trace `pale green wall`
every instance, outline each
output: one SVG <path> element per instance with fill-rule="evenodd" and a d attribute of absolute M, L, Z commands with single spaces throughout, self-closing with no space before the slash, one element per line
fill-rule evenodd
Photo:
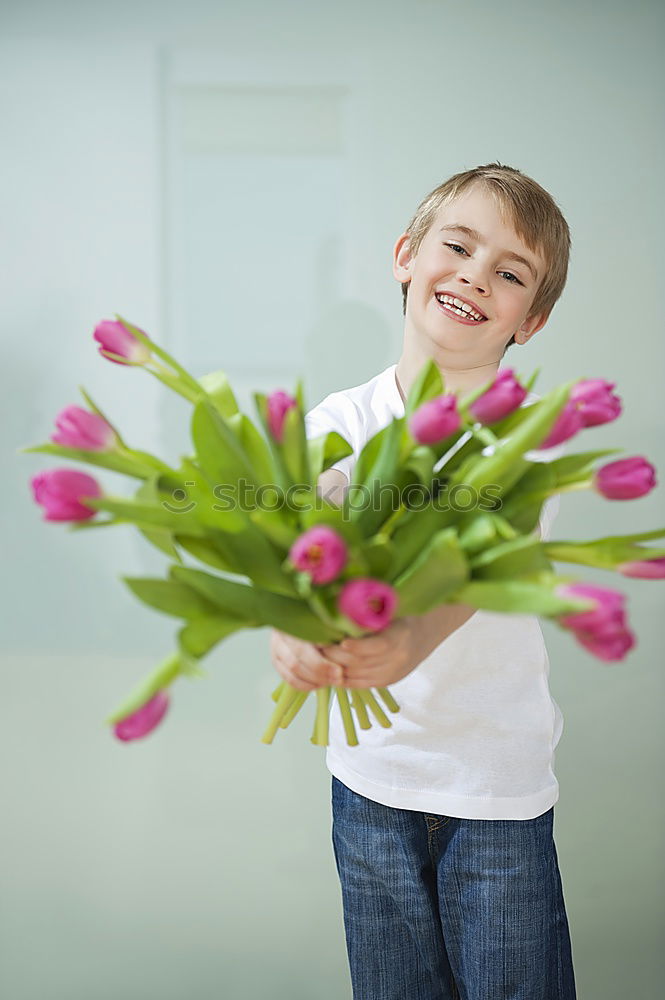
<path fill-rule="evenodd" d="M 527 171 L 552 192 L 572 226 L 573 248 L 568 286 L 549 323 L 532 344 L 507 355 L 521 373 L 543 365 L 539 389 L 580 374 L 614 379 L 627 407 L 621 422 L 594 433 L 592 447 L 616 444 L 665 468 L 662 441 L 663 42 L 664 9 L 660 3 L 394 2 L 339 3 L 46 3 L 0 4 L 0 135 L 2 139 L 2 325 L 6 452 L 2 732 L 3 787 L 0 987 L 9 1000 L 180 1000 L 185 995 L 201 1000 L 339 1000 L 350 997 L 338 886 L 330 842 L 329 777 L 303 718 L 269 748 L 259 743 L 276 677 L 268 659 L 267 631 L 234 637 L 209 658 L 207 679 L 177 684 L 170 716 L 155 735 L 135 746 L 115 743 L 101 723 L 106 713 L 172 644 L 173 623 L 134 602 L 117 577 L 161 572 L 165 561 L 130 532 L 69 535 L 64 527 L 44 524 L 27 491 L 28 476 L 54 463 L 38 456 L 13 457 L 17 447 L 47 439 L 53 415 L 86 388 L 141 445 L 174 456 L 186 447 L 185 408 L 142 377 L 101 360 L 88 338 L 96 321 L 119 310 L 171 347 L 197 373 L 226 366 L 240 394 L 305 377 L 312 406 L 325 392 L 361 382 L 396 359 L 401 339 L 401 292 L 390 271 L 392 245 L 423 195 L 453 172 L 495 159 Z M 602 665 L 548 625 L 552 689 L 566 720 L 556 764 L 562 795 L 556 807 L 556 835 L 572 934 L 579 997 L 585 1000 L 655 1000 L 663 982 L 662 585 L 625 583 L 639 646 L 623 664 Z M 662 491 L 624 507 L 584 496 L 565 500 L 554 535 L 584 537 L 656 526 L 663 521 Z M 125 483 L 108 475 L 104 482 L 121 493 Z"/>

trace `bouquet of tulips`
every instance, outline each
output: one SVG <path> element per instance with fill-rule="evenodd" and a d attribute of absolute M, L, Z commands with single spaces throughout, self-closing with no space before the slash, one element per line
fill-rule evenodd
<path fill-rule="evenodd" d="M 294 396 L 282 390 L 253 396 L 263 433 L 239 408 L 225 373 L 219 371 L 196 379 L 139 328 L 119 317 L 99 323 L 94 332 L 100 354 L 116 364 L 141 368 L 190 401 L 192 452 L 175 466 L 130 445 L 82 389 L 88 409 L 69 405 L 58 416 L 51 442 L 22 450 L 53 454 L 124 474 L 139 483 L 130 497 L 109 495 L 92 475 L 66 468 L 47 469 L 30 480 L 35 500 L 44 507 L 44 520 L 70 522 L 73 530 L 129 522 L 172 560 L 166 578 L 124 578 L 133 593 L 148 606 L 181 620 L 176 647 L 107 719 L 119 740 L 139 739 L 153 730 L 169 707 L 171 685 L 178 676 L 201 676 L 200 659 L 238 629 L 271 626 L 321 646 L 381 630 L 397 617 L 424 614 L 443 602 L 457 602 L 496 612 L 537 614 L 555 620 L 592 653 L 607 662 L 623 658 L 636 641 L 626 622 L 624 594 L 556 574 L 552 562 L 578 563 L 643 578 L 665 578 L 665 550 L 640 543 L 665 536 L 665 530 L 582 541 L 542 541 L 536 531 L 542 504 L 554 494 L 591 488 L 612 501 L 645 496 L 656 484 L 654 467 L 643 457 L 622 458 L 596 468 L 596 462 L 617 450 L 587 451 L 544 462 L 531 454 L 619 416 L 622 402 L 603 379 L 579 380 L 560 386 L 530 405 L 523 405 L 535 376 L 525 386 L 510 369 L 462 398 L 446 391 L 434 362 L 425 363 L 407 397 L 404 416 L 393 420 L 365 443 L 342 504 L 329 503 L 316 488 L 320 473 L 353 451 L 336 431 L 306 439 L 302 383 L 298 381 Z M 388 713 L 399 709 L 389 690 L 317 689 L 312 743 L 326 746 L 331 696 L 337 699 L 349 745 L 358 743 L 356 727 L 391 726 Z M 267 743 L 294 718 L 309 695 L 282 682 L 272 694 L 276 704 L 262 741 Z"/>

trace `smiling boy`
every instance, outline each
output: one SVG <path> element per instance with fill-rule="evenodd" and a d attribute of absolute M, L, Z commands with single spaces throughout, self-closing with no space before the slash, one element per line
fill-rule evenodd
<path fill-rule="evenodd" d="M 348 747 L 338 713 L 332 712 L 326 762 L 332 774 L 333 844 L 342 890 L 346 939 L 355 1000 L 572 1000 L 576 997 L 570 940 L 553 833 L 553 808 L 559 793 L 552 766 L 564 720 L 548 688 L 549 662 L 536 616 L 495 614 L 460 605 L 442 605 L 425 615 L 400 618 L 378 634 L 320 648 L 273 629 L 270 654 L 283 679 L 303 691 L 334 683 L 350 688 L 391 686 L 401 707 L 388 730 L 375 725 L 356 747 Z M 305 416 L 308 437 L 335 429 L 353 445 L 353 453 L 322 474 L 319 488 L 334 500 L 340 500 L 363 444 L 395 416 L 403 416 L 405 397 L 426 360 L 433 359 L 443 376 L 446 391 L 466 392 L 492 378 L 510 344 L 524 345 L 544 326 L 565 285 L 570 247 L 570 231 L 552 196 L 521 171 L 495 163 L 457 174 L 428 194 L 393 248 L 393 275 L 402 285 L 405 325 L 400 360 L 361 385 L 329 394 Z M 540 534 L 547 535 L 558 501 L 550 500 L 541 515 Z"/>

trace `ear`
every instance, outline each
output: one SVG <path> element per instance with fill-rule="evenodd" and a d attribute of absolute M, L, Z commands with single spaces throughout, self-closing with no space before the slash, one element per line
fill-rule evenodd
<path fill-rule="evenodd" d="M 525 320 L 520 328 L 514 335 L 515 342 L 522 345 L 528 342 L 545 324 L 549 317 L 550 311 L 546 311 L 529 317 Z"/>
<path fill-rule="evenodd" d="M 409 282 L 412 276 L 411 269 L 410 238 L 407 233 L 403 233 L 396 242 L 393 251 L 393 273 L 395 278 L 402 283 Z"/>

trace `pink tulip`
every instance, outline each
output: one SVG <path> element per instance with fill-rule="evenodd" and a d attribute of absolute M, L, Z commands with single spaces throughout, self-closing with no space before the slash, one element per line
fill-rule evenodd
<path fill-rule="evenodd" d="M 596 471 L 593 483 L 595 489 L 608 499 L 621 500 L 638 498 L 650 492 L 656 484 L 655 468 L 644 458 L 639 456 L 615 461 L 607 464 Z"/>
<path fill-rule="evenodd" d="M 621 564 L 616 567 L 618 571 L 625 576 L 630 577 L 646 579 L 665 579 L 665 557 L 626 562 Z"/>
<path fill-rule="evenodd" d="M 461 424 L 461 419 L 457 409 L 457 400 L 455 394 L 443 394 L 422 404 L 417 409 L 411 416 L 409 422 L 409 429 L 412 436 L 418 443 L 426 445 L 438 443 L 457 431 Z"/>
<path fill-rule="evenodd" d="M 575 632 L 576 639 L 581 645 L 598 658 L 604 661 L 609 662 L 620 660 L 635 646 L 635 636 L 629 629 L 620 627 L 601 630 L 593 634 L 580 631 Z"/>
<path fill-rule="evenodd" d="M 484 393 L 468 408 L 475 420 L 483 424 L 492 424 L 506 416 L 518 408 L 526 398 L 527 392 L 515 378 L 513 368 L 500 371 L 491 387 Z"/>
<path fill-rule="evenodd" d="M 582 583 L 578 584 L 565 584 L 557 587 L 556 593 L 564 597 L 575 599 L 590 600 L 595 602 L 595 607 L 585 611 L 575 612 L 561 616 L 559 620 L 564 626 L 576 629 L 590 630 L 604 627 L 611 623 L 623 623 L 625 619 L 624 607 L 626 598 L 624 594 L 612 589 Z"/>
<path fill-rule="evenodd" d="M 151 353 L 148 347 L 142 343 L 127 329 L 118 321 L 104 320 L 97 325 L 92 336 L 100 343 L 99 353 L 107 357 L 106 351 L 119 355 L 131 362 L 146 363 L 151 359 Z M 122 364 L 127 362 L 117 361 L 115 358 L 107 358 L 115 363 Z"/>
<path fill-rule="evenodd" d="M 585 427 L 595 426 L 609 422 L 617 418 L 622 413 L 622 403 L 620 397 L 612 393 L 616 383 L 609 382 L 603 379 L 590 379 L 578 382 L 572 389 L 570 399 L 577 407 Z"/>
<path fill-rule="evenodd" d="M 624 607 L 625 603 L 625 595 L 617 591 L 592 585 L 574 584 L 557 587 L 557 593 L 565 597 L 588 599 L 595 601 L 595 607 L 589 610 L 559 616 L 559 623 L 572 630 L 578 642 L 585 648 L 602 660 L 611 661 L 622 659 L 635 644 L 635 638 L 627 626 Z"/>
<path fill-rule="evenodd" d="M 82 497 L 102 497 L 102 490 L 99 484 L 93 477 L 81 472 L 65 468 L 55 468 L 41 473 L 32 478 L 31 485 L 35 501 L 43 505 L 45 512 L 44 521 L 77 521 L 89 519 L 95 515 L 97 511 L 85 505 Z"/>
<path fill-rule="evenodd" d="M 309 573 L 314 584 L 326 584 L 337 577 L 347 562 L 347 547 L 343 538 L 331 528 L 325 525 L 318 525 L 301 534 L 293 544 L 289 552 L 289 556 L 296 569 Z"/>
<path fill-rule="evenodd" d="M 357 578 L 347 582 L 342 589 L 338 598 L 338 607 L 343 614 L 361 627 L 374 631 L 378 631 L 384 628 L 391 620 L 397 604 L 397 593 L 391 585 L 373 578 Z"/>
<path fill-rule="evenodd" d="M 267 417 L 270 430 L 274 438 L 281 443 L 283 435 L 283 430 L 285 417 L 288 410 L 297 405 L 297 400 L 282 390 L 276 390 L 267 397 Z"/>
<path fill-rule="evenodd" d="M 555 446 L 572 437 L 576 434 L 585 426 L 581 411 L 573 401 L 569 399 L 562 409 L 553 426 L 545 440 L 539 445 L 539 449 L 546 449 Z"/>
<path fill-rule="evenodd" d="M 161 721 L 169 706 L 169 693 L 165 690 L 160 690 L 148 701 L 136 711 L 118 722 L 114 726 L 114 732 L 117 738 L 124 741 L 128 741 L 146 737 Z"/>
<path fill-rule="evenodd" d="M 117 435 L 111 426 L 100 416 L 75 405 L 71 405 L 62 410 L 55 420 L 58 433 L 51 435 L 51 441 L 71 448 L 94 451 L 108 451 L 113 449 L 118 441 Z"/>

